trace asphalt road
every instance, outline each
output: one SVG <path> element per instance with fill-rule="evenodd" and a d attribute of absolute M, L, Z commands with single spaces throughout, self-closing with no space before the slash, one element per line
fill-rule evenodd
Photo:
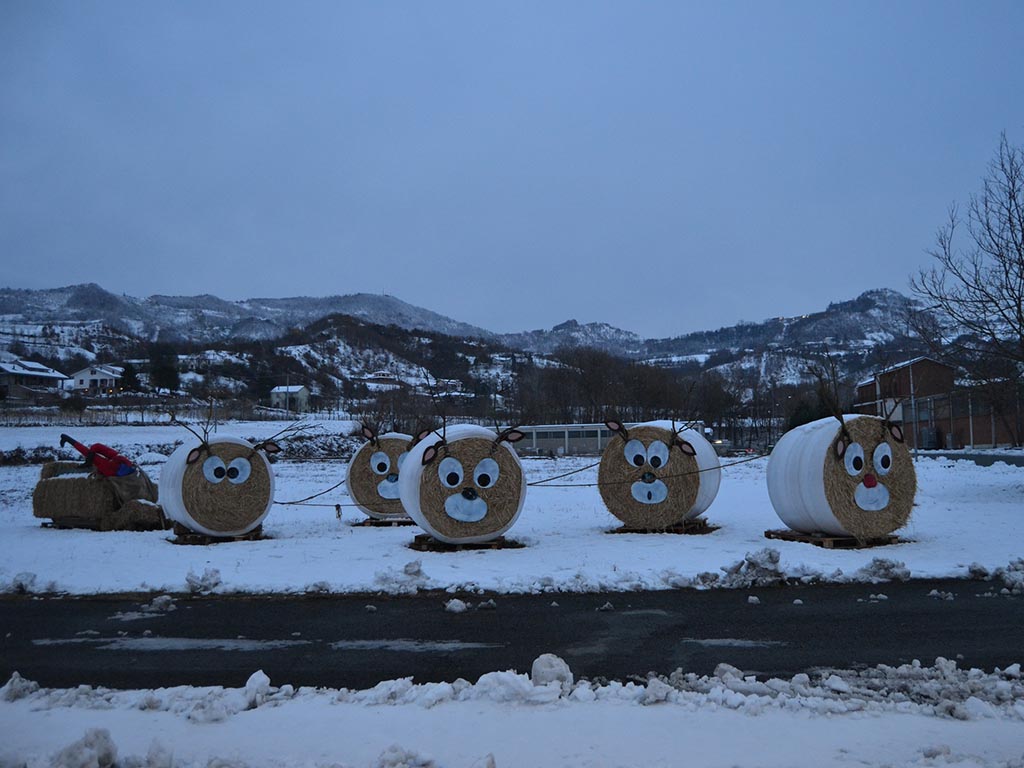
<path fill-rule="evenodd" d="M 677 668 L 707 674 L 723 661 L 762 676 L 786 676 L 820 667 L 851 667 L 962 657 L 961 664 L 989 669 L 1023 661 L 1024 597 L 984 596 L 1002 586 L 987 582 L 915 581 L 903 584 L 809 586 L 744 590 L 676 591 L 613 594 L 462 597 L 473 603 L 493 598 L 496 607 L 452 613 L 443 608 L 450 595 L 433 594 L 410 597 L 353 596 L 291 599 L 269 598 L 175 598 L 173 611 L 145 613 L 142 599 L 92 599 L 9 597 L 0 600 L 0 672 L 4 681 L 15 670 L 49 688 L 89 684 L 120 688 L 158 687 L 184 684 L 242 686 L 252 672 L 262 668 L 275 684 L 365 688 L 387 679 L 411 676 L 418 682 L 476 678 L 487 671 L 511 669 L 527 672 L 537 655 L 550 651 L 564 657 L 578 676 L 626 680 L 653 671 L 666 674 Z M 952 601 L 928 596 L 935 589 L 956 595 Z M 598 610 L 607 602 L 614 610 Z"/>

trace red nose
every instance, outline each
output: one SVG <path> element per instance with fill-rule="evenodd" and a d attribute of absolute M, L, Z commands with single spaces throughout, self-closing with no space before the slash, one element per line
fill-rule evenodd
<path fill-rule="evenodd" d="M 873 474 L 868 474 L 864 477 L 863 484 L 868 488 L 874 488 L 877 484 L 877 480 Z"/>

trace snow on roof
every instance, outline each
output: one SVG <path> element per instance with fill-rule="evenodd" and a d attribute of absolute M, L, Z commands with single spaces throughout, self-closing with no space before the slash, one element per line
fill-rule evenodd
<path fill-rule="evenodd" d="M 104 375 L 110 377 L 121 378 L 125 372 L 123 367 L 105 364 L 96 364 L 80 370 L 73 374 L 72 378 L 86 377 L 92 375 Z"/>
<path fill-rule="evenodd" d="M 297 393 L 306 388 L 305 385 L 291 385 L 289 386 L 276 386 L 270 391 L 273 393 Z"/>
<path fill-rule="evenodd" d="M 6 360 L 0 363 L 0 371 L 14 375 L 29 376 L 41 378 L 65 379 L 69 377 L 55 370 L 36 362 L 28 361 L 16 358 L 12 360 Z"/>
<path fill-rule="evenodd" d="M 858 387 L 874 383 L 876 377 L 903 369 L 920 362 L 927 361 L 952 369 L 955 367 L 942 362 L 927 356 L 918 356 L 918 357 L 892 365 L 884 369 L 875 372 L 871 377 L 857 383 Z"/>

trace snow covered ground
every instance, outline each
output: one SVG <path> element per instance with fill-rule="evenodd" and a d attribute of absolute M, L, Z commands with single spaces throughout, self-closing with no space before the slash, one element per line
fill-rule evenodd
<path fill-rule="evenodd" d="M 266 540 L 195 547 L 171 545 L 168 532 L 114 533 L 44 529 L 31 514 L 31 496 L 40 468 L 33 465 L 0 467 L 0 591 L 63 592 L 68 594 L 213 591 L 221 593 L 404 592 L 427 590 L 516 592 L 663 589 L 690 586 L 747 586 L 751 579 L 869 580 L 878 577 L 967 577 L 973 564 L 994 572 L 1024 557 L 1024 469 L 1000 463 L 984 469 L 966 461 L 923 457 L 916 462 L 920 493 L 909 525 L 899 532 L 908 542 L 884 548 L 842 551 L 764 539 L 764 530 L 783 527 L 767 497 L 764 459 L 725 468 L 719 493 L 705 517 L 720 529 L 706 536 L 607 534 L 619 523 L 605 509 L 595 486 L 596 467 L 544 486 L 530 487 L 521 517 L 507 535 L 527 545 L 524 549 L 423 554 L 407 548 L 418 528 L 361 528 L 351 525 L 366 518 L 351 505 L 343 486 L 311 502 L 322 506 L 275 505 L 264 524 Z M 165 456 L 183 436 L 181 428 L 157 426 L 80 429 L 74 436 L 85 443 L 105 442 L 139 460 L 156 481 Z M 333 486 L 345 477 L 344 461 L 284 461 L 276 464 L 277 501 L 299 500 Z M 52 428 L 0 429 L 0 450 L 56 445 L 58 436 Z M 533 482 L 594 463 L 594 458 L 525 459 L 528 480 Z M 220 433 L 265 438 L 281 428 L 274 423 L 254 422 L 222 428 Z M 335 435 L 348 430 L 347 422 L 324 430 Z M 726 573 L 751 556 L 738 573 Z M 342 518 L 337 519 L 334 504 L 341 504 Z"/>
<path fill-rule="evenodd" d="M 408 679 L 388 681 L 364 692 L 275 686 L 262 672 L 255 672 L 243 688 L 176 688 L 141 691 L 114 691 L 83 686 L 72 690 L 43 690 L 15 676 L 0 692 L 0 716 L 4 725 L 0 764 L 31 766 L 179 766 L 372 766 L 376 768 L 459 766 L 464 768 L 606 766 L 939 766 L 1018 768 L 1024 764 L 1024 693 L 1019 664 L 989 673 L 957 669 L 955 663 L 939 659 L 933 667 L 909 665 L 758 681 L 725 664 L 708 678 L 680 673 L 639 683 L 599 685 L 571 679 L 554 659 L 541 657 L 530 675 L 507 672 L 487 673 L 477 681 L 415 685 Z"/>
<path fill-rule="evenodd" d="M 711 678 L 684 674 L 638 683 L 605 685 L 511 672 L 494 672 L 476 681 L 418 685 L 406 680 L 384 682 L 369 691 L 298 689 L 255 673 L 244 689 L 180 688 L 145 691 L 43 690 L 14 677 L 0 692 L 0 766 L 397 766 L 867 766 L 936 766 L 1024 768 L 1024 690 L 1017 665 L 1001 670 L 961 670 L 940 659 L 934 665 L 819 672 L 786 680 L 756 680 L 724 665 Z M 338 520 L 333 504 L 350 504 L 343 487 L 314 501 L 327 506 L 275 506 L 265 523 L 266 540 L 201 547 L 172 545 L 167 532 L 103 533 L 42 529 L 30 511 L 39 466 L 0 466 L 0 590 L 44 593 L 187 592 L 193 591 L 277 593 L 447 590 L 454 593 L 621 590 L 743 586 L 792 578 L 834 580 L 993 575 L 995 588 L 1024 593 L 1024 468 L 925 457 L 916 462 L 920 491 L 904 544 L 871 550 L 835 551 L 764 539 L 765 529 L 782 527 L 767 498 L 764 458 L 725 469 L 719 495 L 705 517 L 720 529 L 704 536 L 607 534 L 618 522 L 601 505 L 594 467 L 544 487 L 530 487 L 522 516 L 508 535 L 528 545 L 524 549 L 440 554 L 407 549 L 417 528 L 355 528 L 362 515 L 347 505 Z M 141 461 L 153 477 L 181 434 L 171 426 L 79 429 L 72 434 L 81 441 L 110 443 Z M 332 486 L 344 477 L 344 461 L 282 461 L 276 465 L 278 501 L 303 498 Z M 56 445 L 57 429 L 0 429 L 0 451 Z M 526 460 L 530 482 L 588 465 L 593 459 Z M 266 438 L 279 427 L 255 421 L 220 432 Z"/>

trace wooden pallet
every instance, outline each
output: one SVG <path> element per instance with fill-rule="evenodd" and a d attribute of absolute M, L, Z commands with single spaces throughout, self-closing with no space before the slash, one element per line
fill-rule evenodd
<path fill-rule="evenodd" d="M 238 536 L 216 537 L 194 532 L 179 523 L 175 523 L 173 528 L 174 538 L 168 539 L 171 543 L 178 545 L 210 545 L 214 544 L 244 541 L 255 541 L 264 539 L 261 525 L 249 533 Z"/>
<path fill-rule="evenodd" d="M 606 532 L 612 534 L 623 534 L 627 533 L 648 534 L 706 535 L 719 529 L 719 526 L 713 525 L 701 518 L 686 520 L 679 524 L 661 529 L 653 529 L 635 528 L 624 525 L 618 528 L 612 529 Z"/>
<path fill-rule="evenodd" d="M 426 552 L 438 552 L 442 553 L 464 551 L 514 549 L 523 548 L 527 545 L 517 541 L 508 539 L 502 536 L 485 542 L 458 544 L 451 544 L 439 541 L 428 534 L 419 534 L 407 545 L 411 549 Z"/>
<path fill-rule="evenodd" d="M 850 536 L 835 536 L 819 533 L 807 534 L 789 530 L 775 529 L 777 530 L 766 530 L 763 535 L 769 539 L 807 543 L 827 549 L 859 549 L 905 543 L 898 535 L 890 535 L 863 540 Z"/>
<path fill-rule="evenodd" d="M 370 518 L 352 523 L 350 527 L 400 527 L 416 525 L 415 521 L 409 518 L 384 519 Z"/>

